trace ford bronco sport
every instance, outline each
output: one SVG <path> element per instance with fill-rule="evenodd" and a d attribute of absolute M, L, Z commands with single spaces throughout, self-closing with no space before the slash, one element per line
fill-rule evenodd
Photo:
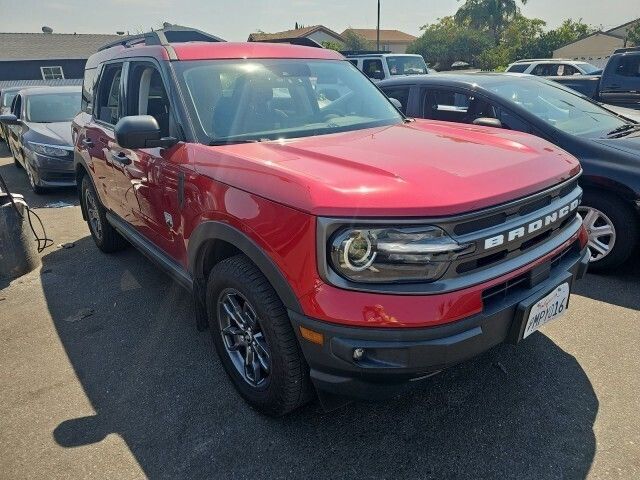
<path fill-rule="evenodd" d="M 576 212 L 582 193 L 576 181 L 581 169 L 576 159 L 544 140 L 523 133 L 406 118 L 349 62 L 331 50 L 280 44 L 227 43 L 197 31 L 165 29 L 106 46 L 87 60 L 82 111 L 74 120 L 75 160 L 82 210 L 98 249 L 113 253 L 129 242 L 154 260 L 194 295 L 198 328 L 209 328 L 222 364 L 241 395 L 258 410 L 273 415 L 285 414 L 313 397 L 314 386 L 324 407 L 333 408 L 348 398 L 382 398 L 413 381 L 474 356 L 502 342 L 518 342 L 566 310 L 573 282 L 585 275 L 587 235 Z"/>

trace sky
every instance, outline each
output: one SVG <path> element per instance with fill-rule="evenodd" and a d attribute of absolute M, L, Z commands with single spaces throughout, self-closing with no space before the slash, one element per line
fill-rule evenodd
<path fill-rule="evenodd" d="M 113 33 L 120 31 L 140 32 L 159 27 L 164 21 L 196 27 L 217 35 L 229 41 L 245 41 L 249 33 L 259 30 L 270 32 L 292 29 L 296 21 L 305 25 L 322 24 L 340 33 L 346 28 L 376 28 L 376 0 L 178 0 L 0 0 L 1 23 L 0 32 L 39 32 L 43 25 L 51 26 L 57 33 Z M 566 18 L 582 19 L 587 23 L 608 29 L 640 17 L 640 0 L 529 0 L 522 10 L 525 15 L 545 19 L 549 28 L 555 27 Z M 382 0 L 381 28 L 397 29 L 419 36 L 421 26 L 453 13 L 461 4 L 462 0 Z"/>

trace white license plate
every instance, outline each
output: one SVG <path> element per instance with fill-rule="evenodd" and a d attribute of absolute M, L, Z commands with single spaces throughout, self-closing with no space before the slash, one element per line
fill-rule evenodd
<path fill-rule="evenodd" d="M 561 316 L 566 312 L 568 305 L 570 293 L 569 283 L 563 283 L 553 291 L 535 304 L 531 308 L 523 335 L 523 339 L 535 332 L 545 324 Z"/>

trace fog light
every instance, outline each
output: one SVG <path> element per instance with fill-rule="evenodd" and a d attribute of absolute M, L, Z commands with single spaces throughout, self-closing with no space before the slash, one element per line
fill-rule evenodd
<path fill-rule="evenodd" d="M 355 348 L 353 352 L 353 356 L 354 360 L 360 360 L 364 357 L 365 353 L 365 350 L 362 348 Z"/>

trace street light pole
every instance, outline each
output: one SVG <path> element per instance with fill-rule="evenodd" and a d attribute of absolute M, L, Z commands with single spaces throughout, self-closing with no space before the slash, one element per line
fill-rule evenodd
<path fill-rule="evenodd" d="M 380 52 L 380 0 L 378 0 L 377 5 L 377 37 L 376 50 Z"/>

